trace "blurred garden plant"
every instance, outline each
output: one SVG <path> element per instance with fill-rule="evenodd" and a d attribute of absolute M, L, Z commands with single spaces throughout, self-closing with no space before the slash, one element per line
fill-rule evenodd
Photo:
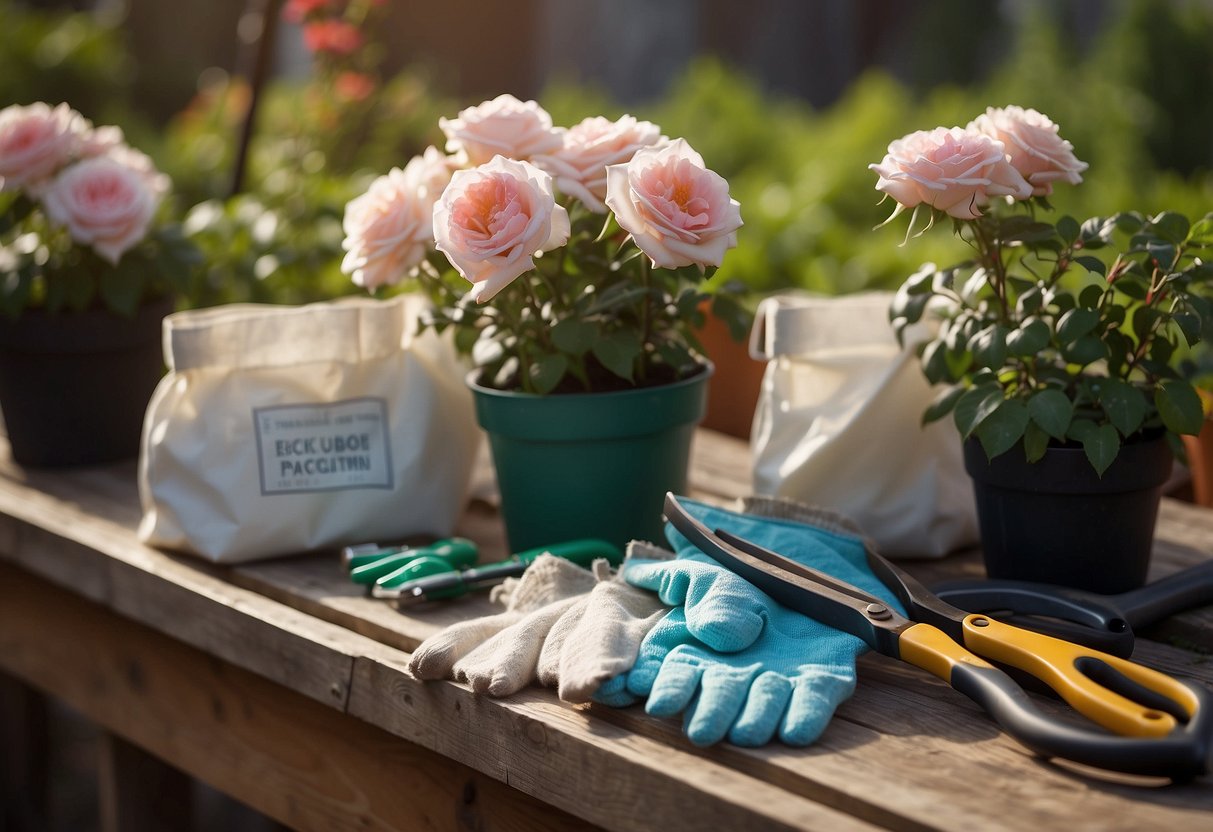
<path fill-rule="evenodd" d="M 414 277 L 435 303 L 427 323 L 438 331 L 454 330 L 456 344 L 471 355 L 485 385 L 534 393 L 599 392 L 668 383 L 701 371 L 693 328 L 702 324 L 703 283 L 735 244 L 742 219 L 727 184 L 684 139 L 668 140 L 656 125 L 626 115 L 614 121 L 594 115 L 567 129 L 554 127 L 550 115 L 534 102 L 503 95 L 441 121 L 447 154 L 431 147 L 400 169 L 393 169 L 346 207 L 344 271 L 368 291 Z"/>
<path fill-rule="evenodd" d="M 132 316 L 142 301 L 182 291 L 189 283 L 189 270 L 199 262 L 198 252 L 175 224 L 162 221 L 160 207 L 171 184 L 146 155 L 126 145 L 122 131 L 114 126 L 96 127 L 65 103 L 52 107 L 40 101 L 27 106 L 13 105 L 0 111 L 0 310 L 13 319 L 32 306 L 53 313 L 102 305 L 119 314 Z"/>
<path fill-rule="evenodd" d="M 1176 211 L 1148 217 L 1131 211 L 1079 221 L 1063 215 L 1054 224 L 1043 219 L 1055 184 L 1078 185 L 1086 168 L 1050 119 L 1033 109 L 992 108 L 965 127 L 916 132 L 891 143 L 882 162 L 870 166 L 879 176 L 876 187 L 898 203 L 890 220 L 911 209 L 908 237 L 949 219 L 957 236 L 972 249 L 972 257 L 949 267 L 926 264 L 901 285 L 889 313 L 898 336 L 929 314 L 939 320 L 938 330 L 921 345 L 921 363 L 928 380 L 945 388 L 923 417 L 926 422 L 951 414 L 963 438 L 977 437 L 990 459 L 1019 447 L 1029 462 L 1041 459 L 1050 443 L 1080 443 L 1096 472 L 1103 474 L 1125 443 L 1145 432 L 1198 433 L 1202 422 L 1201 401 L 1178 367 L 1186 349 L 1213 333 L 1213 306 L 1207 296 L 1213 277 L 1213 213 L 1194 223 Z"/>

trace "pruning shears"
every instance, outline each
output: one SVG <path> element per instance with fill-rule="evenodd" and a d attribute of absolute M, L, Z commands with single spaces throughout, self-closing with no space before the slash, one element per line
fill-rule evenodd
<path fill-rule="evenodd" d="M 1119 657 L 1002 623 L 987 615 L 967 613 L 944 602 L 879 555 L 868 550 L 866 559 L 875 576 L 895 594 L 909 614 L 903 617 L 876 596 L 721 529 L 710 530 L 682 508 L 677 496 L 667 493 L 664 508 L 667 519 L 700 550 L 787 607 L 864 640 L 874 650 L 926 670 L 982 706 L 1007 733 L 1036 753 L 1120 772 L 1185 779 L 1209 772 L 1213 738 L 1210 692 L 1198 684 L 1174 678 Z M 984 659 L 1019 669 L 1045 682 L 1078 712 L 1111 733 L 1078 726 L 1043 713 L 1011 677 Z"/>

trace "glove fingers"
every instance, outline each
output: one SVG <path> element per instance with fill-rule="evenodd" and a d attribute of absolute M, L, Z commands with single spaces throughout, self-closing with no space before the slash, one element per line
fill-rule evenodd
<path fill-rule="evenodd" d="M 619 708 L 627 707 L 638 702 L 639 698 L 628 691 L 626 683 L 626 675 L 621 675 L 607 681 L 600 685 L 593 695 L 593 701 L 610 707 Z"/>
<path fill-rule="evenodd" d="M 568 598 L 534 611 L 516 623 L 493 636 L 455 664 L 453 670 L 457 679 L 467 682 L 475 692 L 500 697 L 517 692 L 535 679 L 537 664 L 544 639 L 556 621 L 576 602 L 577 598 Z"/>
<path fill-rule="evenodd" d="M 700 680 L 703 674 L 703 666 L 679 660 L 677 654 L 672 654 L 661 666 L 653 683 L 646 705 L 646 713 L 658 717 L 669 717 L 680 713 L 685 710 L 698 690 Z"/>
<path fill-rule="evenodd" d="M 856 683 L 855 674 L 823 670 L 818 672 L 806 674 L 797 680 L 779 736 L 784 743 L 791 746 L 807 746 L 816 741 L 824 730 L 838 705 L 853 693 Z"/>
<path fill-rule="evenodd" d="M 439 632 L 422 642 L 413 653 L 408 665 L 410 672 L 418 678 L 425 680 L 453 678 L 452 669 L 456 662 L 472 651 L 475 647 L 519 620 L 519 614 L 509 612 L 455 624 Z"/>
<path fill-rule="evenodd" d="M 692 595 L 686 602 L 687 627 L 693 635 L 709 647 L 723 653 L 737 652 L 752 645 L 761 634 L 767 618 L 766 597 L 751 585 L 731 573 L 723 570 L 709 589 L 698 597 Z"/>
<path fill-rule="evenodd" d="M 666 609 L 654 595 L 621 584 L 603 583 L 596 588 L 559 655 L 559 698 L 571 702 L 586 702 L 602 683 L 623 674 L 635 665 L 642 641 L 664 616 Z"/>
<path fill-rule="evenodd" d="M 633 669 L 627 674 L 627 689 L 634 695 L 640 697 L 648 696 L 664 661 L 671 651 L 680 645 L 694 641 L 687 628 L 684 609 L 677 606 L 656 624 L 643 640 Z"/>
<path fill-rule="evenodd" d="M 561 657 L 571 636 L 576 630 L 585 613 L 589 600 L 589 596 L 585 596 L 572 605 L 554 624 L 543 643 L 537 666 L 537 676 L 539 683 L 547 687 L 555 687 L 561 679 Z"/>
<path fill-rule="evenodd" d="M 741 712 L 746 699 L 753 673 L 758 668 L 742 669 L 716 665 L 707 669 L 702 676 L 699 695 L 688 708 L 683 730 L 692 743 L 699 746 L 707 746 L 717 743 L 725 737 Z"/>
<path fill-rule="evenodd" d="M 742 747 L 758 747 L 770 742 L 781 723 L 793 691 L 793 685 L 787 678 L 778 673 L 768 671 L 759 675 L 750 686 L 749 694 L 740 715 L 728 733 L 729 742 Z"/>

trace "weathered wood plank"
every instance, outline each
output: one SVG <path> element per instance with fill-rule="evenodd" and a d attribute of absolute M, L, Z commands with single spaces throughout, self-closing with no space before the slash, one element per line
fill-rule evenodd
<path fill-rule="evenodd" d="M 871 829 L 867 822 L 800 798 L 762 780 L 741 775 L 684 742 L 668 744 L 600 720 L 586 710 L 557 702 L 550 694 L 533 688 L 499 701 L 475 696 L 465 686 L 442 682 L 423 684 L 408 674 L 403 665 L 385 656 L 357 661 L 350 710 L 363 719 L 480 770 L 491 772 L 522 790 L 570 811 L 593 806 L 595 821 L 619 830 L 686 829 Z"/>
<path fill-rule="evenodd" d="M 0 668 L 56 696 L 102 726 L 271 817 L 300 830 L 502 830 L 508 832 L 586 829 L 588 824 L 461 765 L 167 637 L 9 567 L 0 567 Z"/>

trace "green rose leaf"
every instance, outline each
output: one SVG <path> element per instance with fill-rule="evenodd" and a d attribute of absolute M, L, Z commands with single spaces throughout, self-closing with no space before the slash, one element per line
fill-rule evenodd
<path fill-rule="evenodd" d="M 949 374 L 946 344 L 941 340 L 930 341 L 925 346 L 921 358 L 924 375 L 931 384 L 936 384 L 946 379 Z"/>
<path fill-rule="evenodd" d="M 1029 463 L 1035 462 L 1042 458 L 1048 447 L 1050 436 L 1034 421 L 1030 421 L 1025 430 L 1023 439 L 1026 458 Z"/>
<path fill-rule="evenodd" d="M 1096 309 L 1084 307 L 1077 307 L 1065 313 L 1058 322 L 1057 333 L 1059 341 L 1063 344 L 1071 343 L 1088 334 L 1094 330 L 1100 318 Z"/>
<path fill-rule="evenodd" d="M 592 348 L 592 354 L 612 373 L 629 381 L 633 378 L 634 361 L 640 355 L 642 348 L 639 332 L 617 331 L 598 339 Z"/>
<path fill-rule="evenodd" d="M 1073 416 L 1073 406 L 1069 398 L 1057 389 L 1046 389 L 1035 393 L 1028 401 L 1027 410 L 1033 422 L 1041 428 L 1047 435 L 1063 441 Z"/>
<path fill-rule="evenodd" d="M 1073 262 L 1081 266 L 1089 272 L 1093 272 L 1102 276 L 1106 275 L 1106 266 L 1102 261 L 1095 257 L 1088 255 L 1083 255 L 1074 258 Z"/>
<path fill-rule="evenodd" d="M 1166 379 L 1161 382 L 1155 393 L 1155 403 L 1164 424 L 1168 429 L 1176 433 L 1194 435 L 1199 433 L 1204 420 L 1200 399 L 1193 386 L 1185 381 L 1174 379 Z"/>
<path fill-rule="evenodd" d="M 937 272 L 933 264 L 926 264 L 918 271 L 913 274 L 902 284 L 901 291 L 911 296 L 928 294 L 932 291 Z"/>
<path fill-rule="evenodd" d="M 1139 429 L 1146 415 L 1147 403 L 1144 396 L 1138 389 L 1127 383 L 1118 379 L 1110 378 L 1100 381 L 1098 392 L 1100 403 L 1110 422 L 1122 435 L 1127 437 Z"/>
<path fill-rule="evenodd" d="M 566 318 L 555 325 L 551 331 L 552 341 L 558 349 L 565 353 L 576 356 L 580 356 L 593 346 L 598 334 L 598 327 L 589 322 L 573 318 Z"/>
<path fill-rule="evenodd" d="M 1137 300 L 1145 300 L 1148 293 L 1148 287 L 1143 277 L 1137 274 L 1131 273 L 1125 273 L 1115 280 L 1113 284 L 1115 289 L 1132 299 Z"/>
<path fill-rule="evenodd" d="M 1065 243 L 1070 244 L 1077 240 L 1081 232 L 1081 228 L 1078 222 L 1072 216 L 1066 215 L 1060 218 L 1056 224 L 1056 230 L 1058 234 Z"/>
<path fill-rule="evenodd" d="M 1166 239 L 1177 244 L 1182 244 L 1188 237 L 1190 226 L 1188 219 L 1182 214 L 1176 212 L 1169 211 L 1158 214 L 1151 222 L 1154 231 Z"/>
<path fill-rule="evenodd" d="M 1002 367 L 1006 357 L 1008 329 L 1000 324 L 996 324 L 979 331 L 969 344 L 976 362 L 979 366 L 988 367 L 996 370 Z"/>
<path fill-rule="evenodd" d="M 1163 269 L 1169 269 L 1175 261 L 1176 249 L 1173 244 L 1159 241 L 1153 241 L 1146 244 L 1146 249 L 1152 259 Z"/>
<path fill-rule="evenodd" d="M 1086 433 L 1082 441 L 1086 457 L 1101 477 L 1114 460 L 1120 448 L 1120 438 L 1115 427 L 1109 424 L 1103 424 L 1095 427 Z"/>
<path fill-rule="evenodd" d="M 1002 388 L 995 384 L 975 387 L 968 390 L 957 400 L 954 413 L 954 421 L 963 438 L 968 438 L 980 424 L 994 412 L 1004 400 Z"/>
<path fill-rule="evenodd" d="M 1093 335 L 1084 335 L 1072 344 L 1062 349 L 1063 358 L 1068 362 L 1084 366 L 1108 357 L 1108 351 L 1102 340 Z"/>
<path fill-rule="evenodd" d="M 1079 305 L 1094 310 L 1099 306 L 1103 296 L 1103 288 L 1099 285 L 1091 285 L 1084 288 L 1079 295 Z"/>
<path fill-rule="evenodd" d="M 1003 400 L 977 427 L 975 432 L 989 459 L 993 459 L 1013 447 L 1024 435 L 1029 423 L 1029 415 L 1027 407 L 1018 399 Z"/>
<path fill-rule="evenodd" d="M 1180 311 L 1173 314 L 1173 319 L 1180 329 L 1184 336 L 1187 345 L 1191 346 L 1200 341 L 1202 329 L 1202 321 L 1199 315 L 1184 311 Z"/>
<path fill-rule="evenodd" d="M 542 395 L 551 392 L 564 376 L 568 368 L 568 358 L 559 352 L 542 356 L 529 365 L 529 376 L 536 392 Z"/>
<path fill-rule="evenodd" d="M 939 395 L 935 399 L 923 414 L 921 422 L 924 426 L 941 418 L 953 410 L 960 398 L 967 390 L 962 386 L 955 386 L 946 389 Z"/>
<path fill-rule="evenodd" d="M 1050 343 L 1050 330 L 1048 324 L 1038 318 L 1029 321 L 1017 329 L 1009 333 L 1007 337 L 1007 348 L 1013 354 L 1019 356 L 1028 356 L 1033 355 L 1042 350 Z"/>

